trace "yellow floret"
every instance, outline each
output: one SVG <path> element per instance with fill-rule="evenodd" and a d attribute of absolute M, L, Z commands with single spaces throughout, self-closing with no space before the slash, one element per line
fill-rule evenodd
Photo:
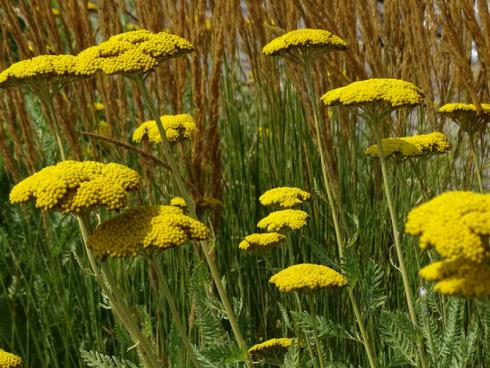
<path fill-rule="evenodd" d="M 276 55 L 283 54 L 296 50 L 304 51 L 314 49 L 314 50 L 345 49 L 348 47 L 348 43 L 336 35 L 326 30 L 314 29 L 297 29 L 299 30 L 294 30 L 272 40 L 262 49 L 263 54 L 268 55 Z"/>
<path fill-rule="evenodd" d="M 254 251 L 261 251 L 272 247 L 282 242 L 286 237 L 282 234 L 275 232 L 268 233 L 256 233 L 245 236 L 244 240 L 238 245 L 240 249 L 253 252 Z"/>
<path fill-rule="evenodd" d="M 476 262 L 483 262 L 490 254 L 490 250 L 488 246 L 488 237 L 490 233 L 490 195 L 470 192 L 456 191 L 444 193 L 410 211 L 405 228 L 408 234 L 420 236 L 420 247 L 424 249 L 434 247 L 439 254 L 448 259 L 457 258 L 463 258 Z"/>
<path fill-rule="evenodd" d="M 55 8 L 51 8 L 51 11 L 54 16 L 59 16 L 60 14 L 60 10 Z"/>
<path fill-rule="evenodd" d="M 334 270 L 326 266 L 321 265 L 304 263 L 291 266 L 277 273 L 270 278 L 269 282 L 275 285 L 282 292 L 291 292 L 293 291 L 308 292 L 323 288 L 344 287 L 348 284 L 346 277 Z"/>
<path fill-rule="evenodd" d="M 87 10 L 92 11 L 97 11 L 98 7 L 97 9 L 97 4 L 92 2 L 87 2 L 87 6 L 86 4 Z"/>
<path fill-rule="evenodd" d="M 0 349 L 0 368 L 16 368 L 21 366 L 22 364 L 22 359 L 14 354 L 7 352 L 2 349 Z"/>
<path fill-rule="evenodd" d="M 292 230 L 296 230 L 300 229 L 306 225 L 309 215 L 305 212 L 300 210 L 286 209 L 287 210 L 276 211 L 271 213 L 260 221 L 257 225 L 260 229 L 264 229 L 269 232 L 278 231 L 284 228 L 288 228 Z"/>
<path fill-rule="evenodd" d="M 450 295 L 460 295 L 470 297 L 477 297 L 490 295 L 490 265 L 487 263 L 478 263 L 460 258 L 457 259 L 434 262 L 420 270 L 420 276 L 429 281 L 436 281 L 434 288 L 437 292 Z"/>
<path fill-rule="evenodd" d="M 182 55 L 193 51 L 193 47 L 186 39 L 165 32 L 153 33 L 147 30 L 141 29 L 139 30 L 127 32 L 110 37 L 107 41 L 103 42 L 99 45 L 88 48 L 77 55 L 75 67 L 76 71 L 81 74 L 91 74 L 100 71 L 106 74 L 115 74 L 120 73 L 125 74 L 149 72 L 164 60 Z"/>
<path fill-rule="evenodd" d="M 259 200 L 262 205 L 267 206 L 277 205 L 284 208 L 289 208 L 301 204 L 305 201 L 309 200 L 311 194 L 296 187 L 278 187 L 269 190 L 264 193 L 260 196 Z"/>
<path fill-rule="evenodd" d="M 433 154 L 440 154 L 448 152 L 451 147 L 447 138 L 445 135 L 439 132 L 430 133 L 430 134 L 396 138 L 392 138 L 382 139 L 383 152 L 386 157 L 394 156 L 403 158 L 423 156 L 429 156 Z M 374 158 L 378 158 L 378 152 L 377 145 L 372 145 L 365 150 L 366 155 Z"/>
<path fill-rule="evenodd" d="M 83 161 L 83 162 L 67 160 L 43 169 L 14 186 L 10 194 L 10 202 L 14 204 L 28 201 L 32 198 L 36 199 L 36 207 L 45 210 L 57 210 L 65 213 L 72 212 L 77 212 L 85 208 L 90 208 L 96 206 L 104 206 L 110 210 L 122 208 L 126 205 L 127 197 L 127 192 L 138 189 L 140 184 L 140 178 L 137 172 L 125 166 L 115 163 L 106 164 L 92 161 Z"/>
<path fill-rule="evenodd" d="M 292 345 L 296 343 L 296 340 L 292 338 L 273 338 L 252 346 L 248 351 L 251 355 L 255 355 L 259 353 L 266 352 L 279 353 L 287 351 Z"/>
<path fill-rule="evenodd" d="M 186 208 L 187 206 L 187 204 L 184 198 L 180 197 L 173 197 L 170 201 L 169 205 L 181 208 Z"/>
<path fill-rule="evenodd" d="M 361 81 L 354 82 L 346 86 L 329 91 L 321 97 L 322 101 L 328 106 L 341 105 L 347 106 L 368 104 L 372 103 L 383 102 L 395 107 L 410 105 L 417 105 L 422 103 L 424 97 L 420 89 L 413 84 L 399 79 L 381 78 L 375 78 Z"/>
<path fill-rule="evenodd" d="M 209 237 L 210 233 L 204 224 L 184 214 L 181 208 L 173 206 L 143 206 L 130 209 L 123 214 L 115 217 L 105 222 L 97 228 L 93 235 L 88 239 L 88 245 L 96 255 L 103 258 L 109 256 L 116 257 L 135 256 L 144 249 L 159 249 L 164 250 L 182 245 L 191 240 L 203 240 Z"/>
<path fill-rule="evenodd" d="M 160 118 L 165 131 L 167 140 L 171 142 L 175 142 L 186 139 L 189 139 L 196 129 L 196 125 L 192 116 L 187 114 L 178 114 L 176 115 L 162 115 Z M 134 142 L 141 142 L 146 137 L 150 142 L 157 143 L 162 143 L 156 122 L 153 120 L 142 123 L 134 132 L 132 138 Z"/>
<path fill-rule="evenodd" d="M 481 108 L 481 112 L 478 112 L 476 106 L 472 104 L 456 103 L 450 103 L 442 106 L 439 110 L 440 113 L 447 115 L 457 123 L 464 130 L 470 133 L 473 133 L 485 127 L 490 121 L 490 103 L 484 103 L 480 104 Z"/>
<path fill-rule="evenodd" d="M 95 110 L 100 111 L 101 111 L 105 110 L 105 106 L 104 104 L 99 102 L 95 102 L 94 105 Z"/>
<path fill-rule="evenodd" d="M 476 106 L 474 104 L 458 103 L 449 103 L 442 106 L 438 111 L 441 113 L 452 114 L 469 112 L 474 114 L 478 113 Z M 490 103 L 480 103 L 481 109 L 480 114 L 486 114 L 490 115 Z"/>

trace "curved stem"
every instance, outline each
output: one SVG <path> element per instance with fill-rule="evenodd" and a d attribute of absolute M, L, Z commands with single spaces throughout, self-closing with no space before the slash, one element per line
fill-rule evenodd
<path fill-rule="evenodd" d="M 334 198 L 332 186 L 321 140 L 321 133 L 319 125 L 319 108 L 316 94 L 315 93 L 311 70 L 311 64 L 310 60 L 305 60 L 305 69 L 307 89 L 313 108 L 313 114 L 315 127 L 316 141 L 317 148 L 320 156 L 322 172 L 323 178 L 334 226 L 339 255 L 342 261 L 344 257 L 344 239 L 340 227 L 338 213 L 338 209 L 343 212 L 341 204 L 337 203 L 338 208 L 337 210 Z M 376 368 L 376 359 L 372 349 L 366 329 L 353 291 L 349 286 L 348 294 L 361 335 L 363 344 L 367 354 L 370 366 L 372 368 Z"/>
<path fill-rule="evenodd" d="M 150 111 L 151 117 L 155 120 L 162 142 L 165 158 L 171 169 L 173 176 L 181 195 L 186 201 L 188 206 L 188 210 L 191 216 L 196 218 L 196 207 L 195 202 L 185 185 L 182 179 L 169 143 L 166 137 L 165 131 L 157 109 L 147 90 L 144 79 L 140 78 L 138 82 L 144 102 Z M 253 366 L 244 340 L 231 305 L 221 280 L 221 276 L 219 272 L 216 264 L 210 253 L 210 250 L 207 241 L 199 241 L 204 254 L 214 282 L 232 329 L 235 339 L 245 355 L 245 364 L 250 368 Z"/>
<path fill-rule="evenodd" d="M 51 124 L 54 128 L 55 137 L 58 147 L 61 158 L 64 161 L 66 158 L 66 156 L 61 137 L 59 119 L 58 119 L 54 110 L 53 99 L 53 94 L 46 88 L 41 87 L 41 90 L 38 91 L 38 96 L 47 109 L 47 116 Z"/>
<path fill-rule="evenodd" d="M 401 247 L 400 236 L 397 220 L 396 211 L 394 206 L 393 197 L 386 167 L 386 161 L 383 149 L 381 137 L 378 126 L 382 121 L 377 117 L 371 121 L 371 126 L 376 142 L 378 150 L 378 154 L 382 172 L 385 193 L 387 200 L 391 221 L 394 241 L 400 270 L 402 277 L 410 317 L 413 326 L 416 331 L 418 325 L 416 313 L 413 293 L 411 289 L 403 254 Z M 417 345 L 421 366 L 425 368 L 427 366 L 424 347 L 422 341 L 418 340 Z"/>
<path fill-rule="evenodd" d="M 474 171 L 475 171 L 479 187 L 480 192 L 484 194 L 483 183 L 481 173 L 481 167 L 480 163 L 479 156 L 477 153 L 474 137 L 474 134 L 468 134 L 469 138 L 470 146 L 470 150 L 472 154 L 475 168 Z"/>
<path fill-rule="evenodd" d="M 152 267 L 156 273 L 160 289 L 163 293 L 169 305 L 171 312 L 173 320 L 181 337 L 183 343 L 192 362 L 195 367 L 201 367 L 201 365 L 197 359 L 182 322 L 177 309 L 175 301 L 164 275 L 161 269 L 155 261 L 154 256 L 150 256 L 149 259 Z"/>

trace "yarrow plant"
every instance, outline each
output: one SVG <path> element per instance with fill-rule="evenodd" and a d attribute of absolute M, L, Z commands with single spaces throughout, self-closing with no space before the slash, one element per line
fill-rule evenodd
<path fill-rule="evenodd" d="M 297 206 L 310 199 L 311 195 L 307 192 L 298 188 L 292 187 L 278 187 L 269 190 L 262 194 L 259 199 L 260 203 L 265 206 L 273 206 L 275 205 L 284 208 L 289 208 Z"/>
<path fill-rule="evenodd" d="M 0 368 L 18 368 L 22 366 L 22 359 L 18 356 L 16 355 L 3 350 L 4 349 L 0 349 Z"/>
<path fill-rule="evenodd" d="M 250 354 L 254 360 L 273 361 L 277 361 L 277 365 L 280 365 L 281 360 L 284 355 L 293 345 L 297 344 L 297 340 L 293 338 L 274 338 L 265 341 L 261 343 L 256 344 L 248 350 Z"/>
<path fill-rule="evenodd" d="M 269 250 L 275 246 L 283 242 L 286 238 L 286 236 L 280 233 L 274 232 L 269 232 L 267 233 L 255 233 L 248 235 L 240 242 L 239 247 L 240 249 L 251 252 L 261 252 Z"/>
<path fill-rule="evenodd" d="M 261 229 L 271 232 L 278 231 L 285 229 L 298 230 L 304 227 L 307 223 L 309 216 L 307 213 L 301 210 L 287 209 L 273 212 L 258 222 L 257 227 Z"/>
<path fill-rule="evenodd" d="M 194 120 L 191 115 L 185 114 L 180 114 L 176 115 L 164 115 L 160 116 L 161 121 L 165 130 L 167 140 L 172 143 L 187 139 L 189 139 L 196 130 L 196 126 Z M 132 137 L 133 141 L 139 143 L 145 139 L 153 143 L 163 143 L 159 133 L 156 121 L 152 120 L 143 123 L 135 129 Z"/>

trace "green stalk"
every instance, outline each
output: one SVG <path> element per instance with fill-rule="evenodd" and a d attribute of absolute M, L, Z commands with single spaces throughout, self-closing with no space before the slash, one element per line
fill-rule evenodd
<path fill-rule="evenodd" d="M 468 133 L 469 140 L 470 144 L 470 150 L 473 157 L 474 164 L 475 168 L 474 172 L 475 171 L 479 187 L 480 192 L 484 194 L 483 183 L 481 173 L 481 167 L 480 163 L 479 156 L 477 153 L 474 137 L 474 133 Z"/>
<path fill-rule="evenodd" d="M 91 251 L 87 245 L 87 241 L 91 233 L 90 226 L 85 214 L 79 214 L 77 218 L 83 241 L 92 271 L 97 281 L 108 298 L 115 315 L 123 325 L 131 337 L 141 355 L 146 368 L 161 368 L 162 366 L 151 344 L 148 340 L 141 332 L 136 324 L 127 304 L 125 303 L 121 292 L 116 284 L 112 273 L 106 263 L 102 263 L 102 269 L 99 270 L 97 263 Z"/>
<path fill-rule="evenodd" d="M 317 345 L 317 349 L 319 357 L 320 365 L 321 368 L 324 368 L 323 355 L 323 351 L 319 337 L 317 329 L 315 325 L 313 325 L 313 327 L 315 338 Z M 309 296 L 310 312 L 311 317 L 314 318 L 316 314 L 314 308 L 314 303 L 313 298 L 310 294 Z"/>
<path fill-rule="evenodd" d="M 400 235 L 397 222 L 396 212 L 386 166 L 386 161 L 382 145 L 381 135 L 378 126 L 382 121 L 377 117 L 371 121 L 371 127 L 375 137 L 379 159 L 381 166 L 385 193 L 387 200 L 392 225 L 392 229 L 399 266 L 402 277 L 410 317 L 414 329 L 417 330 L 417 325 L 418 325 L 413 294 L 411 289 L 402 249 L 401 248 Z M 417 346 L 420 362 L 423 368 L 427 367 L 425 352 L 422 341 L 418 338 Z"/>
<path fill-rule="evenodd" d="M 150 111 L 151 116 L 155 120 L 161 139 L 165 157 L 171 169 L 173 176 L 181 195 L 187 203 L 189 212 L 191 216 L 197 218 L 195 202 L 185 185 L 182 179 L 169 143 L 166 137 L 166 133 L 160 118 L 160 115 L 148 92 L 144 78 L 138 80 L 143 99 L 145 104 Z M 247 367 L 251 368 L 253 366 L 249 355 L 247 351 L 247 347 L 242 335 L 231 305 L 221 280 L 221 276 L 215 262 L 211 256 L 207 241 L 199 241 L 216 287 L 232 329 L 235 338 L 239 346 L 246 355 L 245 362 Z"/>
<path fill-rule="evenodd" d="M 321 140 L 321 133 L 319 123 L 320 115 L 317 97 L 315 93 L 311 70 L 311 64 L 310 60 L 305 60 L 305 69 L 307 89 L 309 97 L 312 103 L 316 137 L 316 144 L 320 156 L 323 179 L 327 194 L 328 201 L 333 221 L 340 260 L 344 259 L 344 239 L 340 227 L 336 205 L 334 202 L 333 190 L 325 157 Z M 376 359 L 372 349 L 362 316 L 352 289 L 348 286 L 348 296 L 361 334 L 362 340 L 369 362 L 371 368 L 376 368 Z M 337 203 L 338 208 L 341 209 L 341 204 Z"/>
<path fill-rule="evenodd" d="M 171 312 L 173 320 L 181 337 L 183 343 L 191 359 L 194 366 L 198 368 L 201 366 L 194 352 L 178 312 L 174 298 L 172 294 L 161 269 L 155 261 L 154 257 L 149 257 L 151 266 L 155 270 L 157 277 L 160 290 L 162 291 L 169 305 Z"/>

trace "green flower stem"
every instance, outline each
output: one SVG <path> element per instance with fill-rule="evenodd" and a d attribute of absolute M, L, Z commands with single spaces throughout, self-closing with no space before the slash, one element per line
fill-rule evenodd
<path fill-rule="evenodd" d="M 313 325 L 313 330 L 315 337 L 320 364 L 320 368 L 324 368 L 323 355 L 323 350 L 316 325 Z M 316 315 L 314 307 L 314 303 L 313 296 L 309 295 L 310 312 L 311 318 L 315 318 Z"/>
<path fill-rule="evenodd" d="M 87 241 L 91 233 L 90 226 L 85 214 L 81 213 L 77 218 L 83 241 L 85 248 L 93 274 L 102 289 L 108 298 L 115 315 L 123 325 L 132 339 L 141 355 L 146 368 L 161 368 L 162 364 L 159 362 L 158 357 L 151 344 L 148 340 L 142 333 L 134 321 L 128 306 L 125 302 L 121 292 L 117 286 L 111 271 L 105 262 L 102 265 L 101 270 L 99 270 L 97 263 L 91 251 L 87 245 Z"/>
<path fill-rule="evenodd" d="M 406 296 L 407 304 L 411 321 L 414 328 L 416 330 L 418 325 L 413 293 L 410 284 L 401 247 L 400 236 L 397 220 L 396 211 L 394 206 L 393 197 L 386 167 L 386 161 L 383 149 L 380 131 L 378 125 L 383 121 L 377 117 L 371 121 L 371 127 L 377 143 L 379 160 L 381 165 L 384 187 L 388 205 L 392 226 L 393 234 L 397 256 Z M 424 347 L 422 341 L 418 338 L 417 346 L 421 367 L 425 368 L 427 366 Z"/>
<path fill-rule="evenodd" d="M 313 113 L 316 137 L 316 144 L 320 157 L 323 177 L 330 209 L 332 215 L 340 259 L 343 260 L 344 256 L 344 238 L 341 231 L 338 216 L 338 211 L 334 202 L 333 191 L 323 148 L 321 140 L 321 133 L 319 124 L 320 116 L 318 101 L 314 88 L 311 70 L 311 62 L 305 59 L 305 69 L 307 89 L 313 108 Z M 376 368 L 376 359 L 372 349 L 362 316 L 352 289 L 348 287 L 348 294 L 357 323 L 361 334 L 362 340 L 369 362 L 371 368 Z M 338 209 L 341 210 L 342 208 L 340 203 L 338 203 Z"/>
<path fill-rule="evenodd" d="M 172 294 L 161 269 L 155 261 L 154 256 L 150 256 L 149 259 L 152 267 L 156 273 L 160 291 L 162 291 L 169 305 L 171 312 L 173 320 L 181 337 L 183 343 L 192 362 L 195 367 L 201 367 L 201 365 L 197 359 L 187 335 L 186 331 L 179 315 L 174 298 Z"/>
<path fill-rule="evenodd" d="M 470 133 L 468 134 L 470 145 L 470 150 L 473 157 L 474 164 L 475 168 L 474 171 L 475 171 L 479 187 L 480 192 L 484 194 L 483 183 L 481 173 L 481 167 L 480 163 L 479 156 L 477 153 L 475 142 L 474 134 Z"/>
<path fill-rule="evenodd" d="M 316 359 L 310 344 L 308 337 L 306 333 L 304 333 L 305 338 L 305 342 L 307 346 L 308 351 L 313 362 L 314 368 L 317 368 L 317 364 Z M 297 305 L 298 310 L 299 314 L 303 312 L 302 304 L 299 295 L 298 291 L 294 291 L 295 300 Z M 300 329 L 296 321 L 295 322 L 296 330 L 297 330 L 296 334 L 299 342 L 300 338 Z"/>
<path fill-rule="evenodd" d="M 192 216 L 197 218 L 196 213 L 196 207 L 195 202 L 185 185 L 182 179 L 169 143 L 166 137 L 166 133 L 160 118 L 160 115 L 148 92 L 144 78 L 138 80 L 144 102 L 150 111 L 151 116 L 155 120 L 161 139 L 165 157 L 171 169 L 173 176 L 181 195 L 187 203 L 189 212 Z M 223 285 L 221 281 L 221 277 L 216 264 L 210 253 L 207 241 L 199 241 L 216 287 L 232 329 L 235 338 L 239 346 L 246 355 L 245 363 L 249 368 L 253 367 L 246 344 L 244 340 L 229 300 Z"/>

